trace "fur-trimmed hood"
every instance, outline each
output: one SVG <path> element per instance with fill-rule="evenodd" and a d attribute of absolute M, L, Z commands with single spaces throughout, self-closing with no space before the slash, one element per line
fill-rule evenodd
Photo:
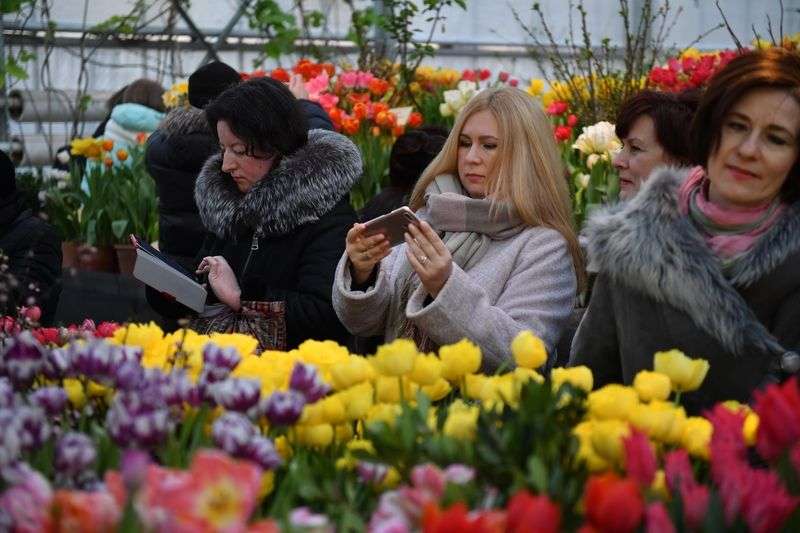
<path fill-rule="evenodd" d="M 204 110 L 189 106 L 179 106 L 169 112 L 162 121 L 159 127 L 164 133 L 165 137 L 169 138 L 178 135 L 183 136 L 196 133 L 211 134 L 207 119 Z"/>
<path fill-rule="evenodd" d="M 728 280 L 723 274 L 718 260 L 687 216 L 683 215 L 678 205 L 678 189 L 687 176 L 687 169 L 665 168 L 654 173 L 636 196 L 626 203 L 605 209 L 592 216 L 586 229 L 590 269 L 608 275 L 616 282 L 675 307 L 690 316 L 696 325 L 717 339 L 725 349 L 736 355 L 742 355 L 754 348 L 778 355 L 786 352 L 759 321 L 735 287 L 747 288 L 771 272 L 790 256 L 800 251 L 800 201 L 790 205 L 775 224 L 738 263 Z"/>
<path fill-rule="evenodd" d="M 278 164 L 265 178 L 258 182 L 244 195 L 237 188 L 232 178 L 221 170 L 222 154 L 215 154 L 207 160 L 198 176 L 195 188 L 195 198 L 204 226 L 220 238 L 232 237 L 248 227 L 263 235 L 284 235 L 301 225 L 317 221 L 328 212 L 346 195 L 361 176 L 362 164 L 359 149 L 342 134 L 321 130 L 309 130 L 308 143 L 290 155 L 282 157 Z"/>

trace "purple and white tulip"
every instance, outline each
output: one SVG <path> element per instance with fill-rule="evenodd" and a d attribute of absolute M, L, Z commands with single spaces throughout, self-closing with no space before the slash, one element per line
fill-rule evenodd
<path fill-rule="evenodd" d="M 162 442 L 171 430 L 173 426 L 168 406 L 157 387 L 149 386 L 139 390 L 131 391 L 118 391 L 110 407 L 106 417 L 106 427 L 110 435 L 118 445 L 125 447 L 137 446 L 144 448 L 154 446 Z"/>
<path fill-rule="evenodd" d="M 13 385 L 9 379 L 5 377 L 0 377 L 0 408 L 10 407 L 14 406 L 16 402 L 16 398 L 14 389 Z"/>
<path fill-rule="evenodd" d="M 384 464 L 365 461 L 358 461 L 356 467 L 356 471 L 361 481 L 366 484 L 371 485 L 378 485 L 385 479 L 388 473 L 388 467 Z"/>
<path fill-rule="evenodd" d="M 313 365 L 297 362 L 292 371 L 289 384 L 290 388 L 301 393 L 305 396 L 307 403 L 313 403 L 320 399 L 329 393 L 331 389 L 321 378 L 317 370 Z"/>
<path fill-rule="evenodd" d="M 22 446 L 20 435 L 21 431 L 21 424 L 16 415 L 15 410 L 7 408 L 0 408 L 0 428 L 3 428 L 0 432 L 0 468 L 12 464 L 16 462 L 21 452 Z"/>
<path fill-rule="evenodd" d="M 55 468 L 62 475 L 68 478 L 72 478 L 77 476 L 90 468 L 96 459 L 97 453 L 93 442 L 87 435 L 77 432 L 69 432 L 62 436 L 57 443 L 55 453 Z"/>
<path fill-rule="evenodd" d="M 210 386 L 210 391 L 217 404 L 229 410 L 240 412 L 245 412 L 258 403 L 260 396 L 260 381 L 252 379 L 230 378 L 223 381 L 215 383 Z"/>
<path fill-rule="evenodd" d="M 15 409 L 15 415 L 20 426 L 19 435 L 21 445 L 23 450 L 30 451 L 34 450 L 40 447 L 47 441 L 51 434 L 52 429 L 48 421 L 44 410 L 38 407 L 20 406 Z"/>
<path fill-rule="evenodd" d="M 67 375 L 71 365 L 72 351 L 66 347 L 64 348 L 55 348 L 46 350 L 42 372 L 48 379 L 59 379 Z"/>
<path fill-rule="evenodd" d="M 2 360 L 5 373 L 15 385 L 20 388 L 27 387 L 41 370 L 44 364 L 45 351 L 30 331 L 24 331 L 8 341 L 6 347 L 0 351 L 0 360 Z"/>
<path fill-rule="evenodd" d="M 227 453 L 238 457 L 245 453 L 250 442 L 254 439 L 257 434 L 257 430 L 247 417 L 239 413 L 233 412 L 226 412 L 215 421 L 212 426 L 212 437 L 215 444 Z"/>
<path fill-rule="evenodd" d="M 43 409 L 49 416 L 53 416 L 62 413 L 67 403 L 68 399 L 66 391 L 59 387 L 52 386 L 37 389 L 29 397 L 33 404 Z"/>
<path fill-rule="evenodd" d="M 285 392 L 273 392 L 266 401 L 265 413 L 270 423 L 275 426 L 286 426 L 294 424 L 300 417 L 306 403 L 305 396 L 301 393 L 291 389 Z"/>
<path fill-rule="evenodd" d="M 221 381 L 227 378 L 230 373 L 240 362 L 241 358 L 237 350 L 232 347 L 220 347 L 212 343 L 207 343 L 203 349 L 203 367 L 207 374 L 208 382 L 211 383 Z"/>
<path fill-rule="evenodd" d="M 280 455 L 276 450 L 272 441 L 268 438 L 263 436 L 257 435 L 249 442 L 243 452 L 239 457 L 248 459 L 258 464 L 265 470 L 275 470 L 281 465 L 283 461 Z"/>

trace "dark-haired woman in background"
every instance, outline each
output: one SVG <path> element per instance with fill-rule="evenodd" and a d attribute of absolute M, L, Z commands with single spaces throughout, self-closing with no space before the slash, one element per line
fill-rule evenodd
<path fill-rule="evenodd" d="M 297 101 L 285 85 L 267 77 L 242 83 L 226 90 L 205 108 L 210 128 L 218 141 L 221 153 L 208 159 L 197 179 L 195 197 L 203 224 L 209 233 L 198 256 L 198 272 L 208 276 L 209 298 L 206 311 L 193 326 L 202 331 L 242 331 L 258 336 L 262 348 L 293 348 L 306 339 L 331 339 L 346 343 L 347 335 L 331 306 L 331 290 L 336 264 L 344 249 L 344 238 L 356 215 L 349 204 L 349 190 L 361 175 L 360 151 L 346 137 L 330 131 L 308 130 L 307 119 Z M 190 314 L 187 309 L 152 297 L 158 310 L 173 317 Z M 275 326 L 285 316 L 285 340 L 280 327 Z M 268 317 L 268 332 L 263 329 L 262 317 Z"/>
<path fill-rule="evenodd" d="M 778 48 L 747 53 L 734 59 L 713 78 L 698 107 L 690 130 L 694 160 L 704 165 L 683 173 L 672 169 L 655 172 L 633 199 L 593 218 L 588 226 L 590 264 L 599 272 L 590 304 L 574 340 L 570 364 L 591 367 L 597 387 L 612 382 L 631 383 L 638 371 L 652 368 L 654 352 L 674 348 L 709 361 L 710 369 L 701 388 L 681 397 L 688 410 L 695 413 L 722 400 L 748 401 L 758 384 L 800 370 L 800 326 L 800 66 L 800 56 Z"/>
<path fill-rule="evenodd" d="M 695 91 L 680 93 L 669 93 L 646 90 L 634 95 L 625 101 L 618 112 L 615 128 L 617 135 L 624 145 L 613 157 L 613 164 L 619 173 L 620 183 L 620 196 L 622 200 L 628 200 L 638 191 L 644 181 L 655 168 L 663 166 L 691 166 L 688 128 L 698 103 L 699 93 Z"/>
<path fill-rule="evenodd" d="M 416 129 L 411 129 L 398 137 L 392 147 L 389 164 L 389 185 L 385 187 L 363 207 L 359 214 L 361 219 L 366 221 L 408 204 L 411 192 L 423 171 L 438 154 L 446 141 L 448 133 L 444 128 L 432 126 L 426 126 Z"/>

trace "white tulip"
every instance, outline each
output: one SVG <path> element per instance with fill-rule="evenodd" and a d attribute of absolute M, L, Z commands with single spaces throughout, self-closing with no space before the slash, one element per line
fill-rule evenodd
<path fill-rule="evenodd" d="M 614 125 L 606 121 L 602 121 L 593 125 L 583 128 L 581 133 L 572 147 L 580 151 L 585 154 L 606 154 L 618 150 L 622 144 L 615 134 Z"/>
<path fill-rule="evenodd" d="M 439 111 L 441 116 L 444 117 L 448 117 L 453 115 L 453 111 L 449 104 L 445 103 L 441 103 L 439 107 Z"/>

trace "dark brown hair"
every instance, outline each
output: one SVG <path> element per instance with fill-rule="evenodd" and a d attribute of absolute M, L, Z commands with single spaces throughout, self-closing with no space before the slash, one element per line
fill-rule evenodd
<path fill-rule="evenodd" d="M 699 101 L 699 93 L 695 91 L 688 91 L 680 93 L 670 93 L 647 90 L 643 90 L 629 97 L 621 106 L 616 119 L 615 132 L 620 139 L 627 137 L 635 122 L 642 116 L 649 116 L 653 121 L 656 139 L 667 155 L 674 163 L 682 165 L 690 165 L 692 161 L 687 126 L 691 121 Z"/>
<path fill-rule="evenodd" d="M 764 50 L 757 50 L 745 53 L 735 58 L 712 78 L 700 102 L 692 124 L 690 136 L 692 143 L 693 159 L 696 164 L 705 166 L 709 158 L 719 147 L 723 122 L 737 102 L 749 92 L 758 89 L 773 89 L 786 90 L 800 106 L 800 54 L 777 47 Z M 800 191 L 800 157 L 791 169 L 782 193 L 786 199 L 794 199 Z"/>
<path fill-rule="evenodd" d="M 145 78 L 141 78 L 129 84 L 124 90 L 122 96 L 122 103 L 137 103 L 148 107 L 157 111 L 164 112 L 165 108 L 163 100 L 163 94 L 165 90 L 158 82 Z"/>

